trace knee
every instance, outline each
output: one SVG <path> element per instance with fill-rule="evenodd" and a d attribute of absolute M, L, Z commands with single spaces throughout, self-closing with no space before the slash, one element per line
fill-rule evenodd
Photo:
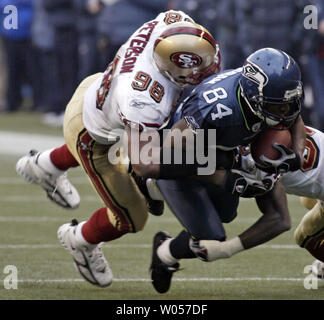
<path fill-rule="evenodd" d="M 237 216 L 237 212 L 236 210 L 234 211 L 230 214 L 224 217 L 222 217 L 222 222 L 225 223 L 229 223 L 233 221 Z"/>
<path fill-rule="evenodd" d="M 301 246 L 305 245 L 304 244 L 305 240 L 316 235 L 319 231 L 323 229 L 324 223 L 324 210 L 320 202 L 316 202 L 318 203 L 309 211 L 306 214 L 302 219 L 296 229 L 294 233 L 294 238 L 297 244 Z"/>
<path fill-rule="evenodd" d="M 147 212 L 143 212 L 140 216 L 140 218 L 137 217 L 134 221 L 133 219 L 133 228 L 131 232 L 131 233 L 135 233 L 139 232 L 143 230 L 148 218 L 148 214 Z"/>
<path fill-rule="evenodd" d="M 316 205 L 317 201 L 318 200 L 306 197 L 300 197 L 301 204 L 307 209 L 310 210 Z"/>

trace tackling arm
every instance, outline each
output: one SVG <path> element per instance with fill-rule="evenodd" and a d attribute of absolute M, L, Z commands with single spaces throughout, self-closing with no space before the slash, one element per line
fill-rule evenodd
<path fill-rule="evenodd" d="M 163 154 L 163 148 L 174 148 L 173 140 L 171 138 L 171 145 L 165 145 L 161 147 L 160 136 L 157 142 L 153 145 L 151 145 L 151 161 L 148 165 L 145 160 L 141 151 L 149 141 L 144 137 L 147 133 L 143 132 L 138 133 L 137 129 L 134 129 L 129 126 L 126 126 L 126 130 L 128 138 L 128 154 L 130 159 L 133 159 L 132 154 L 133 149 L 132 145 L 137 145 L 139 155 L 137 163 L 131 161 L 133 169 L 137 176 L 141 176 L 145 178 L 161 178 L 161 172 L 163 168 L 161 168 L 161 163 L 163 166 L 163 161 L 161 161 L 161 154 Z M 182 165 L 182 170 L 169 172 L 169 178 L 177 178 L 185 176 L 191 175 L 192 168 L 183 163 Z M 180 133 L 189 128 L 187 127 L 184 120 L 182 119 L 173 126 L 171 130 L 177 129 Z M 181 146 L 182 150 L 176 150 L 179 152 L 183 152 L 185 146 Z M 193 141 L 193 133 L 191 137 L 186 136 Z M 157 131 L 154 132 L 158 135 Z M 168 166 L 171 167 L 171 164 Z"/>
<path fill-rule="evenodd" d="M 216 166 L 216 154 L 211 156 L 207 163 L 210 169 L 209 174 L 203 175 L 198 175 L 200 168 L 206 168 L 205 164 L 201 165 L 195 160 L 196 154 L 196 136 L 188 126 L 184 119 L 182 119 L 174 125 L 169 133 L 170 139 L 165 139 L 166 143 L 160 148 L 160 140 L 159 136 L 154 145 L 150 145 L 151 152 L 150 161 L 146 161 L 145 155 L 141 152 L 149 139 L 145 138 L 146 133 L 137 131 L 129 126 L 126 127 L 128 138 L 128 151 L 131 161 L 133 169 L 136 175 L 144 178 L 167 179 L 176 179 L 186 177 L 192 177 L 215 184 L 222 187 L 234 195 L 245 197 L 253 197 L 263 194 L 269 190 L 261 181 L 258 181 L 236 170 L 222 170 L 224 169 L 215 170 Z M 189 164 L 184 161 L 188 152 L 192 154 L 194 159 L 193 163 Z M 137 161 L 133 161 L 133 144 L 137 146 L 138 154 Z M 182 162 L 177 163 L 175 159 L 179 153 L 182 154 Z M 165 152 L 171 155 L 169 161 L 164 161 Z"/>
<path fill-rule="evenodd" d="M 131 161 L 135 173 L 139 176 L 146 178 L 174 179 L 197 175 L 198 168 L 205 167 L 205 164 L 199 164 L 196 160 L 196 136 L 188 126 L 183 118 L 174 125 L 165 138 L 162 147 L 160 147 L 160 137 L 154 146 L 150 145 L 151 151 L 151 162 L 148 163 L 141 151 L 149 141 L 145 137 L 146 134 L 150 135 L 150 133 L 142 132 L 140 134 L 136 133 L 136 129 L 127 126 L 126 129 L 128 136 L 128 146 L 129 158 L 132 159 L 132 144 L 138 145 L 139 153 L 142 157 L 137 157 L 139 161 L 135 163 Z M 214 170 L 209 174 L 214 176 L 213 183 L 222 184 L 224 179 L 224 169 L 219 172 Z M 193 162 L 186 162 L 187 157 L 187 153 L 191 155 Z M 179 154 L 182 155 L 180 163 L 177 162 Z M 134 137 L 139 140 L 138 141 L 134 141 Z M 166 155 L 169 155 L 169 158 L 165 159 Z"/>

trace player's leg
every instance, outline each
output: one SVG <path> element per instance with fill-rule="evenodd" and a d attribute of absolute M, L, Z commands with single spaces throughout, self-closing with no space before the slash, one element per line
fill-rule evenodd
<path fill-rule="evenodd" d="M 72 99 L 67 108 L 64 123 L 64 133 L 68 148 L 74 157 L 81 165 L 87 174 L 93 186 L 106 206 L 95 211 L 89 219 L 78 224 L 75 220 L 72 224 L 63 224 L 58 231 L 58 237 L 62 244 L 72 255 L 76 265 L 82 276 L 91 283 L 104 287 L 112 282 L 112 273 L 106 260 L 100 248 L 100 243 L 116 239 L 127 233 L 140 231 L 145 225 L 147 218 L 147 209 L 145 200 L 128 171 L 128 165 L 121 163 L 113 166 L 108 160 L 109 146 L 99 144 L 92 138 L 84 127 L 82 117 L 83 93 L 94 80 L 90 77 L 89 82 L 78 88 L 78 96 Z"/>
<path fill-rule="evenodd" d="M 21 176 L 29 183 L 40 185 L 45 191 L 50 200 L 64 208 L 71 209 L 77 208 L 80 202 L 80 197 L 76 189 L 67 178 L 67 174 L 66 171 L 70 168 L 79 166 L 78 163 L 69 151 L 66 145 L 53 149 L 47 150 L 43 152 L 39 152 L 35 150 L 31 150 L 27 155 L 19 159 L 16 165 L 16 171 Z"/>
<path fill-rule="evenodd" d="M 111 164 L 108 159 L 108 153 L 110 146 L 103 145 L 99 144 L 93 140 L 85 129 L 79 135 L 75 144 L 78 154 L 78 158 L 87 174 L 94 188 L 108 209 L 106 213 L 110 225 L 106 224 L 103 228 L 111 230 L 111 239 L 103 239 L 100 241 L 109 241 L 121 236 L 126 233 L 132 232 L 133 233 L 142 230 L 147 220 L 147 209 L 145 199 L 138 188 L 135 182 L 128 171 L 129 168 L 127 163 Z"/>
<path fill-rule="evenodd" d="M 159 292 L 164 293 L 169 289 L 173 273 L 179 269 L 178 260 L 183 259 L 196 258 L 196 254 L 191 250 L 190 243 L 191 239 L 195 239 L 216 240 L 223 241 L 226 237 L 220 216 L 205 186 L 199 182 L 191 180 L 181 180 L 175 181 L 159 180 L 157 183 L 161 192 L 172 211 L 185 228 L 177 237 L 171 238 L 166 232 L 158 232 L 153 239 L 153 248 L 152 261 L 150 269 L 153 287 Z M 237 199 L 230 199 L 233 206 L 232 210 L 228 205 L 228 211 L 236 211 L 238 203 Z M 232 217 L 235 214 L 229 213 Z M 228 200 L 225 196 L 227 203 L 229 204 Z"/>
<path fill-rule="evenodd" d="M 222 223 L 229 223 L 234 220 L 237 216 L 237 210 L 239 203 L 239 197 L 233 195 L 229 192 L 225 191 L 221 188 L 213 184 L 208 184 L 206 187 L 209 197 L 213 203 L 215 208 L 220 216 Z"/>
<path fill-rule="evenodd" d="M 66 145 L 64 145 L 58 148 L 47 150 L 43 152 L 39 152 L 35 150 L 31 150 L 29 154 L 19 159 L 16 165 L 16 172 L 23 177 L 27 182 L 40 185 L 45 191 L 48 198 L 57 204 L 65 208 L 72 209 L 77 208 L 80 202 L 80 197 L 77 191 L 67 178 L 66 171 L 70 168 L 78 166 L 79 164 Z M 79 95 L 76 92 L 72 99 Z"/>
<path fill-rule="evenodd" d="M 80 166 L 76 156 L 66 144 L 58 148 L 47 150 L 41 153 L 33 150 L 27 155 L 17 161 L 16 168 L 17 173 L 23 177 L 27 182 L 40 185 L 46 192 L 48 198 L 57 204 L 65 208 L 77 208 L 80 202 L 80 197 L 77 191 L 67 178 L 66 171 L 70 168 Z M 73 117 L 81 114 L 82 110 L 81 108 L 75 108 L 76 104 L 78 106 L 82 104 L 84 92 L 95 79 L 101 75 L 97 74 L 84 79 L 75 92 L 71 100 L 66 109 L 68 114 L 65 117 L 65 121 L 69 122 Z"/>
<path fill-rule="evenodd" d="M 324 262 L 324 211 L 323 202 L 318 200 L 315 206 L 309 211 L 305 215 L 297 227 L 294 233 L 294 237 L 297 244 L 307 250 L 317 259 Z"/>

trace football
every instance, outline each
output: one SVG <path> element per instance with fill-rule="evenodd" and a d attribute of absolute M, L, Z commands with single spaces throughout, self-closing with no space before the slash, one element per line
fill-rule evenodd
<path fill-rule="evenodd" d="M 289 148 L 291 147 L 291 135 L 289 130 L 285 129 L 278 129 L 270 128 L 260 133 L 251 144 L 251 154 L 255 162 L 262 165 L 265 164 L 260 160 L 260 156 L 263 155 L 272 160 L 276 160 L 280 158 L 281 154 L 279 151 L 272 146 L 274 142 L 284 145 Z"/>

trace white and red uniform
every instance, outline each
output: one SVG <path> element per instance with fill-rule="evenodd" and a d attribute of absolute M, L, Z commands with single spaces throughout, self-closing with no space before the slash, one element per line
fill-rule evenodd
<path fill-rule="evenodd" d="M 64 121 L 64 135 L 69 151 L 85 170 L 95 189 L 105 204 L 109 221 L 112 226 L 111 235 L 116 237 L 128 232 L 137 232 L 143 228 L 147 219 L 147 208 L 145 199 L 130 175 L 127 161 L 114 164 L 107 159 L 110 148 L 116 141 L 116 136 L 121 134 L 120 129 L 124 129 L 126 123 L 144 130 L 152 129 L 156 130 L 162 126 L 168 118 L 174 105 L 180 94 L 181 88 L 163 76 L 155 67 L 153 59 L 153 46 L 158 37 L 170 23 L 184 21 L 185 19 L 193 21 L 181 11 L 170 11 L 160 14 L 153 20 L 146 23 L 136 31 L 120 49 L 104 73 L 95 74 L 84 79 L 76 90 L 66 109 Z"/>
<path fill-rule="evenodd" d="M 295 230 L 294 235 L 295 240 L 298 245 L 305 248 L 316 258 L 324 262 L 324 252 L 321 247 L 324 242 L 324 164 L 324 159 L 320 152 L 324 152 L 324 133 L 316 129 L 309 127 L 305 127 L 306 131 L 306 146 L 304 152 L 303 164 L 301 169 L 293 172 L 288 172 L 282 175 L 280 179 L 287 193 L 303 197 L 303 204 L 308 204 L 310 211 L 307 212 Z M 260 170 L 256 169 L 253 163 L 252 156 L 249 154 L 244 157 L 243 166 L 251 173 L 255 175 L 257 179 L 261 180 L 265 178 L 266 174 Z M 319 199 L 316 201 L 309 201 L 313 199 Z"/>
<path fill-rule="evenodd" d="M 293 172 L 287 172 L 280 177 L 280 181 L 285 188 L 287 193 L 295 195 L 317 199 L 324 200 L 324 161 L 323 157 L 320 157 L 320 150 L 324 150 L 324 133 L 316 129 L 309 127 L 305 127 L 306 131 L 306 146 L 304 152 L 304 159 L 301 169 Z M 255 163 L 250 153 L 247 154 L 242 157 L 242 165 L 244 170 L 248 171 L 250 174 L 255 175 L 255 179 L 260 180 L 264 179 L 268 174 L 256 168 Z"/>
<path fill-rule="evenodd" d="M 318 199 L 324 201 L 324 158 L 320 156 L 321 150 L 324 152 L 324 133 L 316 129 L 310 127 L 306 127 L 306 132 L 307 136 L 306 143 L 306 147 L 304 153 L 304 161 L 301 169 L 294 172 L 289 172 L 283 175 L 280 180 L 284 186 L 287 193 L 305 197 Z"/>
<path fill-rule="evenodd" d="M 110 65 L 105 73 L 94 82 L 92 84 L 85 93 L 83 109 L 83 121 L 86 128 L 92 137 L 97 141 L 104 144 L 109 144 L 108 139 L 114 138 L 113 129 L 124 128 L 124 124 L 129 122 L 139 125 L 141 130 L 149 128 L 159 129 L 169 117 L 173 105 L 177 100 L 181 91 L 180 87 L 165 78 L 156 68 L 153 59 L 153 47 L 155 42 L 158 37 L 164 30 L 166 26 L 172 22 L 172 13 L 160 13 L 156 19 L 148 22 L 138 29 L 119 50 L 114 60 Z M 176 22 L 192 19 L 182 12 L 177 11 L 176 16 Z M 105 90 L 110 86 L 107 96 Z"/>

